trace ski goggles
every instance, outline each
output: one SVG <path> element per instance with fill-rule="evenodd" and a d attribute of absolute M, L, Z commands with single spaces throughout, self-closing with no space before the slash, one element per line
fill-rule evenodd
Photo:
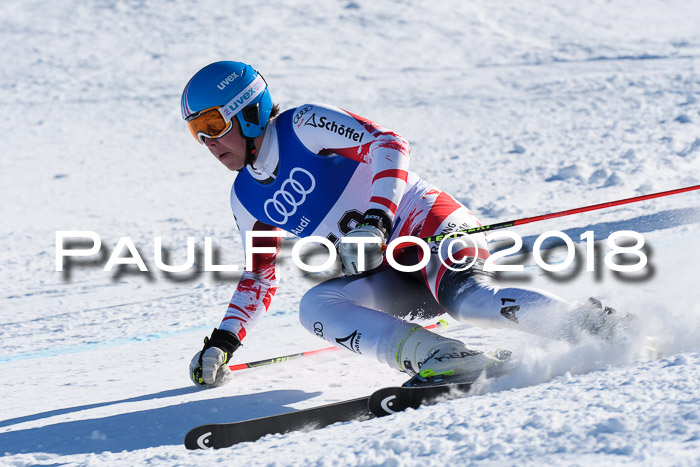
<path fill-rule="evenodd" d="M 232 120 L 234 116 L 260 96 L 266 90 L 266 83 L 260 74 L 250 83 L 251 84 L 234 97 L 227 103 L 221 106 L 216 106 L 205 109 L 195 113 L 186 119 L 190 130 L 192 134 L 200 143 L 204 144 L 204 137 L 213 138 L 219 138 L 225 135 L 233 126 Z"/>
<path fill-rule="evenodd" d="M 221 105 L 203 110 L 188 118 L 187 123 L 192 134 L 200 143 L 204 144 L 204 137 L 213 138 L 219 138 L 225 135 L 233 126 L 232 118 L 226 119 L 221 111 Z"/>

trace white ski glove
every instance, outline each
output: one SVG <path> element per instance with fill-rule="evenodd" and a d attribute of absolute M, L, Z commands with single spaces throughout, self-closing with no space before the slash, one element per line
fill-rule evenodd
<path fill-rule="evenodd" d="M 194 356 L 190 363 L 189 375 L 195 385 L 210 388 L 222 386 L 230 381 L 232 377 L 232 373 L 227 364 L 230 360 L 232 354 L 241 344 L 237 337 L 232 333 L 228 331 L 218 329 L 214 329 L 210 338 L 205 337 L 203 349 Z"/>
<path fill-rule="evenodd" d="M 361 225 L 355 228 L 345 235 L 339 246 L 339 254 L 343 268 L 343 272 L 347 275 L 356 275 L 376 268 L 382 264 L 385 244 L 391 231 L 391 219 L 382 210 L 373 209 L 366 211 Z"/>

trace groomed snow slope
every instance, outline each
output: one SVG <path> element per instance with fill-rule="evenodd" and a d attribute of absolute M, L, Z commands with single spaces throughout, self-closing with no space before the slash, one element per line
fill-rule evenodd
<path fill-rule="evenodd" d="M 691 1 L 558 2 L 442 1 L 234 2 L 135 1 L 53 2 L 7 0 L 0 10 L 0 196 L 2 200 L 0 267 L 0 465 L 76 465 L 340 464 L 593 464 L 697 465 L 700 460 L 700 289 L 697 284 L 700 244 L 700 195 L 696 192 L 524 226 L 516 230 L 530 245 L 545 230 L 563 230 L 576 241 L 584 230 L 593 230 L 601 243 L 595 273 L 586 272 L 581 260 L 559 275 L 544 274 L 526 254 L 513 259 L 527 264 L 524 274 L 507 278 L 516 283 L 545 288 L 568 299 L 604 298 L 614 307 L 639 314 L 647 332 L 674 338 L 660 360 L 650 360 L 641 334 L 628 342 L 570 346 L 503 330 L 484 330 L 452 321 L 444 332 L 480 349 L 511 348 L 523 363 L 516 374 L 484 386 L 473 396 L 370 422 L 342 424 L 309 434 L 278 435 L 220 451 L 187 452 L 181 442 L 192 426 L 269 415 L 367 394 L 371 389 L 402 382 L 403 376 L 362 357 L 339 353 L 243 372 L 227 387 L 201 392 L 187 378 L 188 361 L 223 314 L 238 277 L 234 274 L 197 273 L 168 276 L 154 268 L 153 238 L 161 235 L 175 263 L 184 261 L 186 237 L 213 237 L 224 263 L 241 265 L 241 244 L 227 203 L 232 175 L 193 140 L 179 116 L 179 94 L 192 73 L 213 60 L 247 60 L 264 73 L 276 101 L 285 109 L 309 101 L 328 102 L 367 117 L 402 134 L 412 144 L 411 168 L 468 205 L 487 224 L 700 183 L 700 9 Z M 325 346 L 301 328 L 295 315 L 299 300 L 307 288 L 330 276 L 304 276 L 287 258 L 282 264 L 283 280 L 268 315 L 235 356 L 240 363 Z M 55 271 L 55 231 L 88 229 L 100 235 L 107 256 L 122 235 L 132 237 L 152 273 L 109 274 L 95 264 L 77 263 L 67 275 Z M 645 235 L 650 262 L 643 274 L 617 276 L 602 264 L 606 236 L 617 230 L 634 230 Z M 294 241 L 285 241 L 286 258 Z M 558 248 L 550 259 L 564 257 Z"/>

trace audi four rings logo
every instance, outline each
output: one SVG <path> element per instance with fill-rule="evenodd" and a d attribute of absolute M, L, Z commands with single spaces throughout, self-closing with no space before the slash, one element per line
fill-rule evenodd
<path fill-rule="evenodd" d="M 310 172 L 302 168 L 297 167 L 290 172 L 289 178 L 285 180 L 271 198 L 266 201 L 264 205 L 264 211 L 268 218 L 277 224 L 281 225 L 286 223 L 290 216 L 294 215 L 298 207 L 304 203 L 308 194 L 309 194 L 315 189 L 315 179 Z"/>
<path fill-rule="evenodd" d="M 302 116 L 313 108 L 311 105 L 308 105 L 299 111 L 298 111 L 294 117 L 293 123 L 296 124 L 298 123 Z"/>

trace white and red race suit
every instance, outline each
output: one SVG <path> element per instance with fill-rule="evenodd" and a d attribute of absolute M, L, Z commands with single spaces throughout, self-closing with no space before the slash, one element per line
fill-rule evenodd
<path fill-rule="evenodd" d="M 256 161 L 238 174 L 231 191 L 231 206 L 245 245 L 249 232 L 281 229 L 300 237 L 312 235 L 326 237 L 337 245 L 341 237 L 358 225 L 367 209 L 382 209 L 394 222 L 388 242 L 400 236 L 426 237 L 482 225 L 468 208 L 408 170 L 410 146 L 401 136 L 357 115 L 328 105 L 308 104 L 284 112 L 268 124 Z M 445 243 L 439 252 L 434 246 L 428 265 L 415 274 L 402 273 L 385 265 L 359 276 L 332 279 L 308 291 L 300 303 L 300 321 L 309 331 L 338 346 L 386 361 L 383 339 L 404 321 L 398 317 L 433 315 L 444 311 L 459 320 L 476 322 L 486 326 L 516 326 L 522 330 L 545 335 L 559 332 L 542 329 L 538 309 L 569 308 L 568 303 L 548 293 L 520 288 L 499 288 L 492 274 L 482 270 L 483 262 L 489 255 L 485 234 L 470 235 L 473 243 L 453 249 L 453 258 L 477 258 L 474 266 L 467 271 L 453 272 L 440 259 L 449 264 Z M 252 270 L 244 272 L 220 326 L 244 339 L 269 307 L 279 281 L 275 252 L 253 255 Z M 281 240 L 277 237 L 252 239 L 252 246 L 279 247 Z M 417 264 L 423 252 L 415 248 L 402 259 L 408 264 Z"/>

